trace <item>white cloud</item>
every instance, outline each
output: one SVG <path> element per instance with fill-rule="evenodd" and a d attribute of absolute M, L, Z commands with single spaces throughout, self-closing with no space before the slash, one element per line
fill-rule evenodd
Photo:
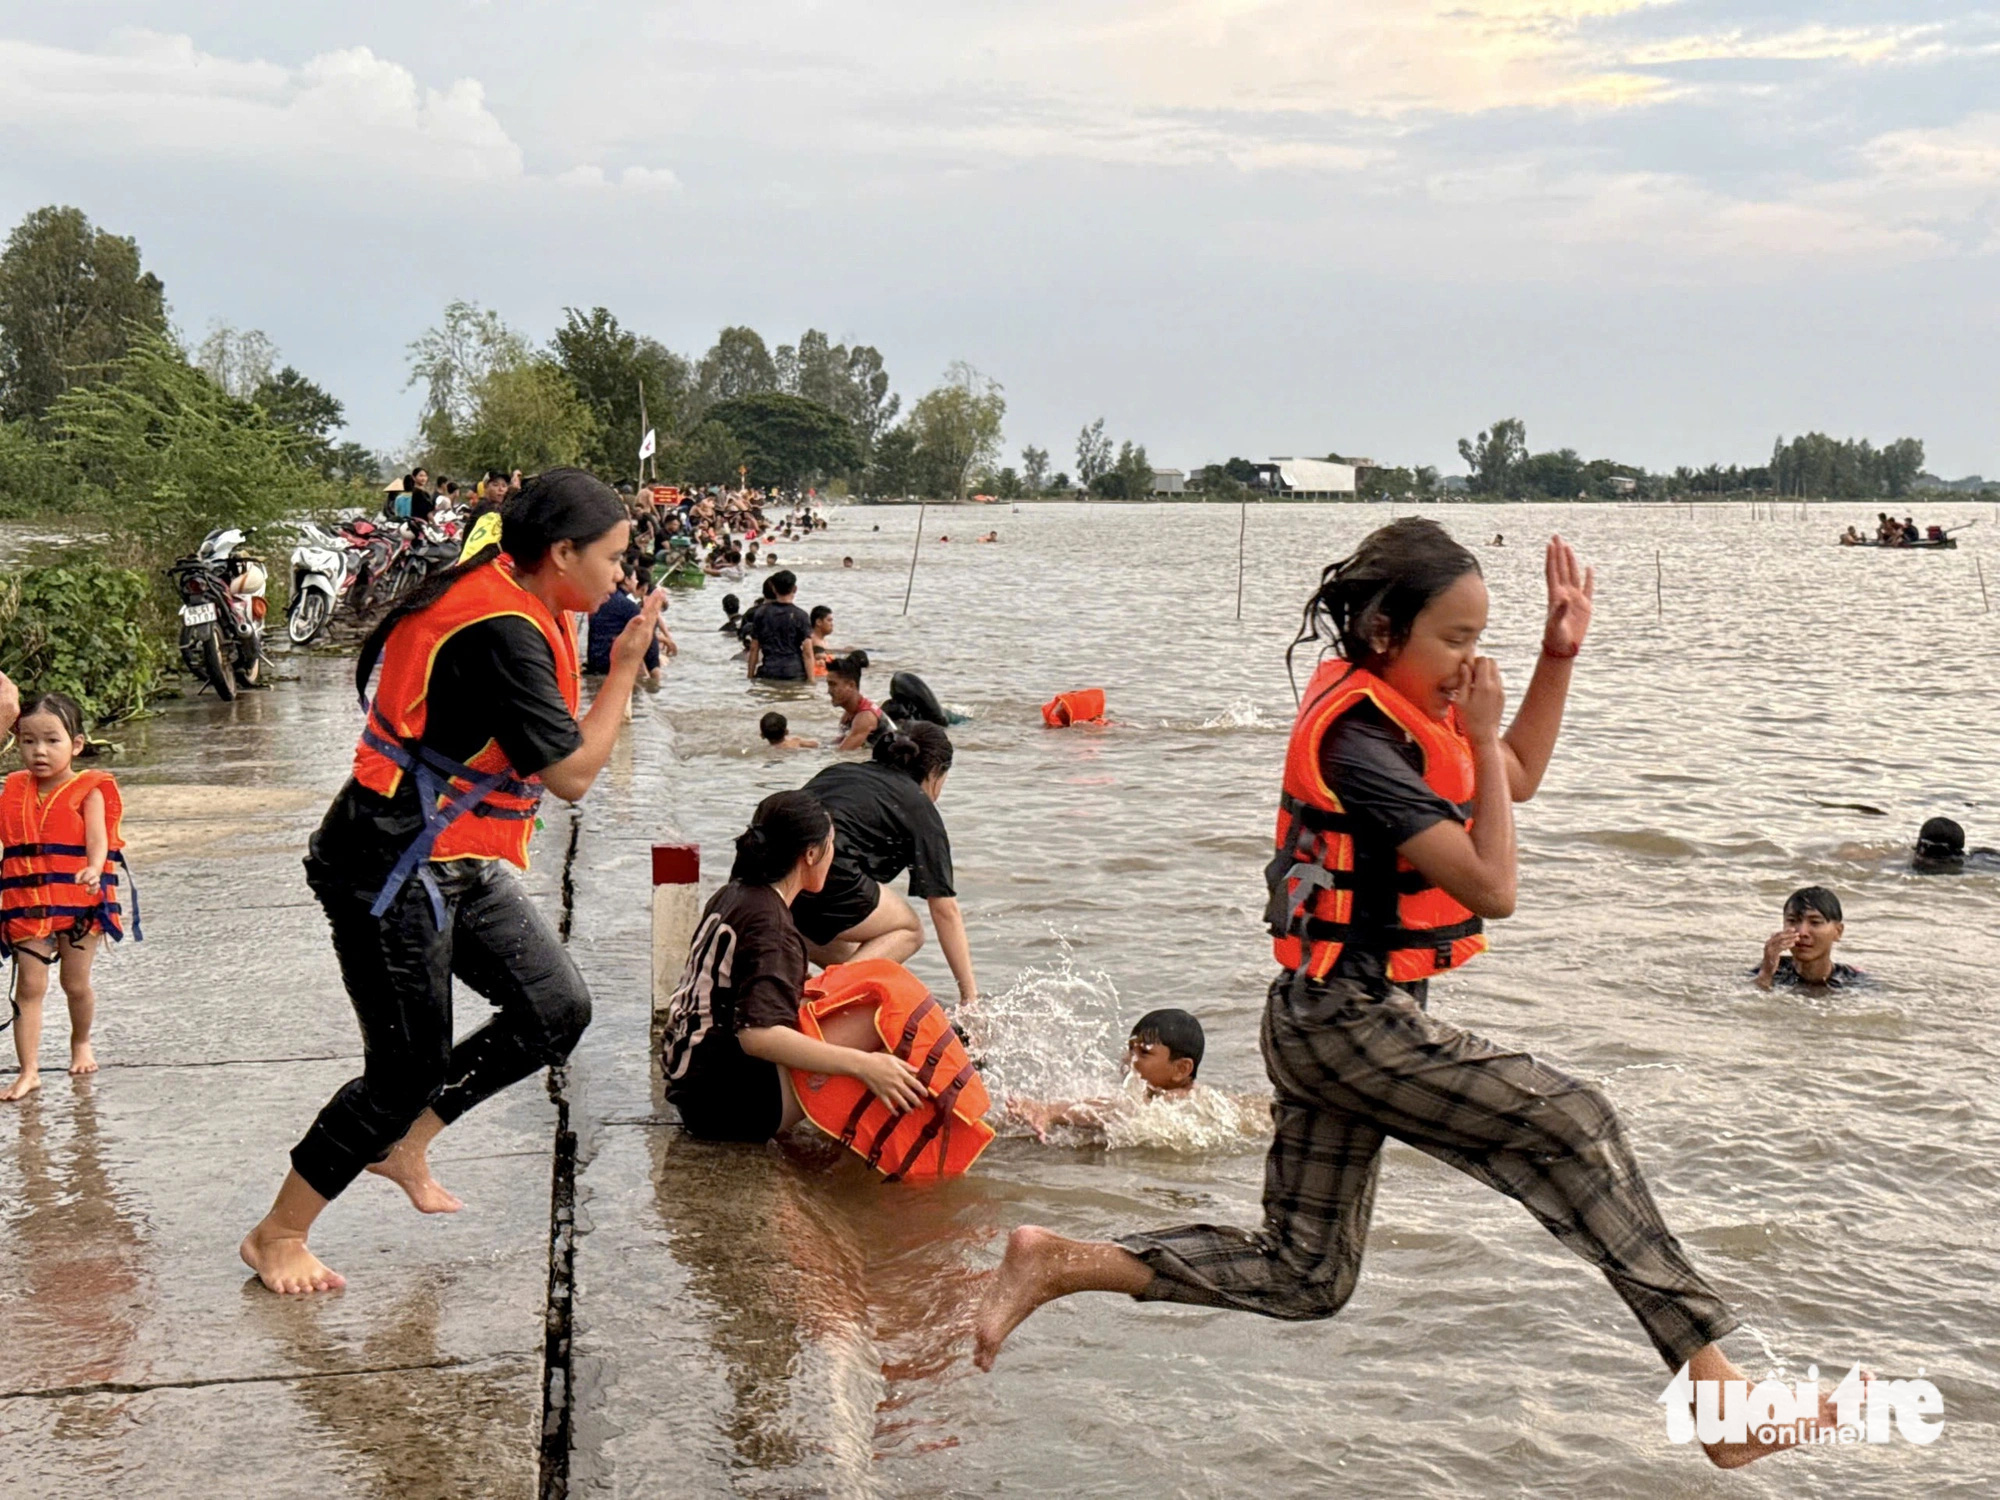
<path fill-rule="evenodd" d="M 440 87 L 422 84 L 410 70 L 363 47 L 324 52 L 296 67 L 227 58 L 200 51 L 189 37 L 138 31 L 122 33 L 103 51 L 88 52 L 0 39 L 0 125 L 18 142 L 39 143 L 44 149 L 131 161 L 251 163 L 277 174 L 314 179 L 350 174 L 374 181 L 418 179 L 469 185 L 531 180 L 524 151 L 489 107 L 479 81 L 462 77 Z M 675 185 L 673 172 L 635 165 L 614 176 L 595 168 L 597 186 L 654 191 Z"/>

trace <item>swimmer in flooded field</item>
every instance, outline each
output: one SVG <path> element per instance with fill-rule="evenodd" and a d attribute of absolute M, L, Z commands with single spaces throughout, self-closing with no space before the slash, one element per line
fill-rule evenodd
<path fill-rule="evenodd" d="M 787 717 L 778 711 L 768 711 L 759 720 L 759 734 L 770 747 L 777 749 L 819 749 L 819 741 L 790 734 Z"/>
<path fill-rule="evenodd" d="M 736 593 L 725 594 L 721 602 L 725 613 L 725 620 L 718 628 L 718 633 L 740 633 L 741 627 L 740 600 Z"/>
<path fill-rule="evenodd" d="M 2000 850 L 1982 847 L 1967 851 L 1965 830 L 1955 820 L 1941 816 L 1928 819 L 1921 827 L 1913 853 L 1910 867 L 1914 872 L 1924 874 L 1958 874 L 1969 870 L 2000 870 Z"/>
<path fill-rule="evenodd" d="M 1234 1134 L 1246 1124 L 1268 1132 L 1271 1116 L 1268 1095 L 1228 1095 L 1196 1081 L 1205 1046 L 1205 1035 L 1197 1017 L 1182 1009 L 1159 1009 L 1142 1016 L 1129 1033 L 1125 1059 L 1125 1085 L 1121 1092 L 1110 1097 L 1066 1102 L 1008 1098 L 1007 1115 L 1032 1129 L 1038 1140 L 1047 1143 L 1049 1130 L 1064 1126 L 1105 1141 L 1121 1118 L 1157 1103 L 1218 1105 L 1230 1116 L 1225 1126 Z"/>
<path fill-rule="evenodd" d="M 833 820 L 809 793 L 778 792 L 759 804 L 750 827 L 738 837 L 729 880 L 705 906 L 679 985 L 669 1001 L 662 1033 L 662 1070 L 668 1098 L 688 1133 L 706 1141 L 766 1141 L 805 1118 L 788 1070 L 853 1076 L 897 1114 L 920 1105 L 928 1098 L 914 1068 L 883 1048 L 870 1012 L 863 1009 L 828 1021 L 822 1041 L 797 1029 L 807 970 L 807 948 L 791 917 L 795 898 L 822 888 L 834 861 Z"/>
<path fill-rule="evenodd" d="M 836 654 L 829 644 L 834 627 L 832 607 L 825 605 L 814 606 L 809 615 L 810 633 L 807 643 L 811 664 L 811 676 L 816 679 L 826 676 L 827 662 Z"/>
<path fill-rule="evenodd" d="M 826 670 L 829 697 L 834 706 L 842 710 L 841 736 L 835 747 L 840 752 L 864 749 L 882 723 L 882 711 L 861 692 L 862 675 L 869 664 L 867 653 L 858 649 L 843 656 L 833 657 L 827 661 Z"/>
<path fill-rule="evenodd" d="M 973 1314 L 974 1363 L 990 1370 L 1003 1343 L 1042 1304 L 1089 1290 L 1297 1321 L 1334 1317 L 1357 1289 L 1385 1141 L 1396 1138 L 1519 1202 L 1623 1298 L 1668 1368 L 1696 1382 L 1746 1380 L 1717 1342 L 1741 1323 L 1668 1228 L 1607 1094 L 1516 1046 L 1490 1042 L 1430 1012 L 1428 982 L 1484 952 L 1483 920 L 1511 916 L 1519 890 L 1513 805 L 1540 789 L 1558 738 L 1573 670 L 1592 618 L 1593 578 L 1559 536 L 1545 551 L 1547 601 L 1538 666 L 1510 726 L 1497 665 L 1479 653 L 1490 601 L 1477 559 L 1433 521 L 1409 518 L 1381 527 L 1321 574 L 1295 642 L 1324 655 L 1304 692 L 1286 758 L 1266 914 L 1278 969 L 1267 994 L 1260 1044 L 1276 1097 L 1261 1228 L 1190 1223 L 1083 1242 L 1030 1224 L 1017 1227 Z M 1717 1467 L 1737 1467 L 1823 1432 L 1836 1418 L 1826 1396 L 1783 1440 L 1703 1443 Z"/>
<path fill-rule="evenodd" d="M 1861 546 L 1865 544 L 1865 540 L 1853 525 L 1849 525 L 1839 538 L 1839 544 L 1844 547 Z"/>
<path fill-rule="evenodd" d="M 854 559 L 850 556 L 844 556 L 842 560 L 842 567 L 845 569 L 851 569 L 855 567 Z"/>
<path fill-rule="evenodd" d="M 1759 989 L 1802 987 L 1839 988 L 1863 978 L 1861 972 L 1832 958 L 1835 945 L 1844 935 L 1844 917 L 1838 896 L 1827 887 L 1813 886 L 1795 891 L 1787 900 L 1783 909 L 1783 925 L 1766 943 L 1761 964 L 1753 976 Z"/>
<path fill-rule="evenodd" d="M 1503 547 L 1505 544 L 1504 535 L 1497 533 L 1488 545 L 1495 547 Z"/>
<path fill-rule="evenodd" d="M 997 543 L 999 540 L 997 529 L 975 539 L 979 542 L 984 543 Z"/>

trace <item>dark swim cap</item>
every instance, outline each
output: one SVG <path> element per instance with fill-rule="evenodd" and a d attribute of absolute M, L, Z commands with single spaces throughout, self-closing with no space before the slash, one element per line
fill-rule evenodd
<path fill-rule="evenodd" d="M 1929 858 L 1945 858 L 1964 855 L 1965 835 L 1963 827 L 1954 820 L 1944 817 L 1932 817 L 1924 822 L 1919 831 L 1916 847 L 1917 855 Z"/>

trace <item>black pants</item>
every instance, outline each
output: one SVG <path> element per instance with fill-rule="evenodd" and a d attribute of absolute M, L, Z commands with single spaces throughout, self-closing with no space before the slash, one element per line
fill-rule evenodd
<path fill-rule="evenodd" d="M 308 881 L 328 915 L 344 981 L 364 1038 L 364 1072 L 335 1093 L 291 1155 L 294 1168 L 322 1197 L 335 1198 L 368 1164 L 382 1159 L 427 1106 L 448 1124 L 498 1091 L 568 1056 L 590 1021 L 592 1006 L 587 988 L 555 931 L 500 861 L 454 861 L 433 867 L 444 899 L 446 924 L 439 928 L 427 892 L 412 879 L 380 920 L 368 914 L 373 893 L 356 890 L 325 867 L 307 860 Z M 463 1041 L 453 1046 L 452 977 L 486 997 L 497 1013 Z"/>

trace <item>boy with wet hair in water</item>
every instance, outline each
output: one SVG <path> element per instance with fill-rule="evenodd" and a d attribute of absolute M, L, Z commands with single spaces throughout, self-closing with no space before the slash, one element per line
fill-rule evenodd
<path fill-rule="evenodd" d="M 1764 990 L 1805 986 L 1837 988 L 1861 978 L 1860 971 L 1833 959 L 1834 946 L 1844 934 L 1843 910 L 1837 894 L 1827 887 L 1811 886 L 1793 892 L 1783 907 L 1784 926 L 1766 942 L 1762 963 L 1754 975 L 1757 986 Z"/>
<path fill-rule="evenodd" d="M 786 716 L 779 711 L 769 711 L 762 716 L 759 723 L 760 736 L 773 749 L 811 749 L 820 747 L 816 739 L 802 737 L 791 734 Z"/>
<path fill-rule="evenodd" d="M 1125 1053 L 1125 1087 L 1120 1093 L 1104 1098 L 1067 1102 L 1009 1098 L 1005 1104 L 1010 1117 L 1029 1127 L 1044 1144 L 1052 1128 L 1067 1126 L 1105 1137 L 1112 1122 L 1123 1113 L 1163 1101 L 1178 1102 L 1214 1093 L 1195 1079 L 1205 1050 L 1205 1036 L 1198 1018 L 1183 1009 L 1165 1008 L 1146 1013 L 1132 1028 Z M 1268 1101 L 1262 1096 L 1224 1096 L 1248 1117 L 1260 1115 L 1259 1128 L 1268 1123 Z"/>

